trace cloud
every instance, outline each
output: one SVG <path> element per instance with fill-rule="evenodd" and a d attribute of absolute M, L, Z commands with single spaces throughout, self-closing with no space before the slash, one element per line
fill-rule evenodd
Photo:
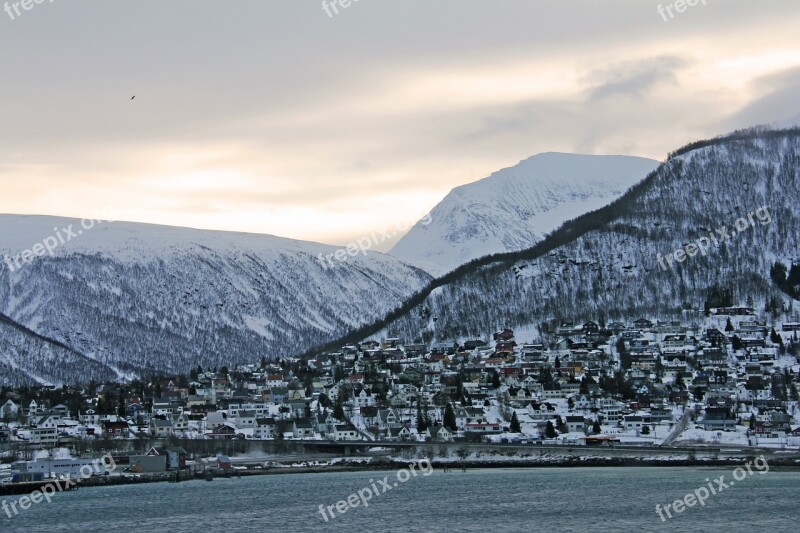
<path fill-rule="evenodd" d="M 798 114 L 790 93 L 799 86 L 787 69 L 796 63 L 800 2 L 731 0 L 688 12 L 665 25 L 653 4 L 639 0 L 547 2 L 520 0 L 489 2 L 406 0 L 402 2 L 359 2 L 330 19 L 316 2 L 242 2 L 232 6 L 213 0 L 177 0 L 155 3 L 120 0 L 100 3 L 46 3 L 15 21 L 0 19 L 1 73 L 0 91 L 0 211 L 82 216 L 100 205 L 121 203 L 126 220 L 283 234 L 289 237 L 347 242 L 364 230 L 425 213 L 453 187 L 482 177 L 541 151 L 620 153 L 660 158 L 678 145 L 747 125 Z"/>
<path fill-rule="evenodd" d="M 775 124 L 780 126 L 797 125 L 800 121 L 800 101 L 797 96 L 800 92 L 800 67 L 796 67 L 758 78 L 751 83 L 754 94 L 763 94 L 765 95 L 747 103 L 743 108 L 722 122 L 722 127 L 728 129 L 735 129 L 760 124 Z"/>
<path fill-rule="evenodd" d="M 620 63 L 607 68 L 594 70 L 586 76 L 585 81 L 589 86 L 588 93 L 588 100 L 600 100 L 613 97 L 641 98 L 649 92 L 660 85 L 677 83 L 676 74 L 689 66 L 691 62 L 688 58 L 672 55 L 663 56 Z"/>

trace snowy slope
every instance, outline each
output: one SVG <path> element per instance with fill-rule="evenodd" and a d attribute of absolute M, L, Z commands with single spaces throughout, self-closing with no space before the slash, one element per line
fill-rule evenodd
<path fill-rule="evenodd" d="M 643 158 L 623 156 L 600 156 L 554 153 L 544 153 L 532 157 L 511 168 L 501 170 L 482 180 L 455 188 L 432 210 L 429 225 L 417 224 L 395 245 L 390 254 L 432 271 L 431 264 L 439 265 L 443 271 L 451 270 L 477 257 L 528 248 L 566 221 L 586 212 L 602 207 L 615 199 L 657 167 L 659 162 Z"/>
<path fill-rule="evenodd" d="M 0 383 L 27 375 L 31 381 L 61 383 L 72 378 L 77 381 L 109 374 L 141 374 L 143 370 L 180 371 L 199 365 L 210 367 L 257 361 L 262 357 L 293 355 L 384 314 L 430 280 L 429 274 L 379 252 L 349 257 L 326 268 L 317 257 L 337 251 L 331 246 L 262 235 L 200 230 L 121 222 L 104 222 L 86 231 L 77 220 L 40 216 L 0 215 L 0 313 L 20 327 L 4 326 L 0 333 Z M 51 238 L 71 232 L 76 235 L 52 252 L 17 266 L 13 257 Z M 46 362 L 71 368 L 49 368 Z"/>
<path fill-rule="evenodd" d="M 777 260 L 787 267 L 800 259 L 800 129 L 788 131 L 749 131 L 684 148 L 623 198 L 601 211 L 570 223 L 536 248 L 464 273 L 431 293 L 426 299 L 376 333 L 427 341 L 479 337 L 503 327 L 528 331 L 533 327 L 546 332 L 561 320 L 631 320 L 641 317 L 683 320 L 702 320 L 705 301 L 723 289 L 731 291 L 733 305 L 748 305 L 761 312 L 766 309 L 780 318 L 782 302 L 788 310 L 798 308 L 770 279 L 770 270 Z M 713 233 L 719 235 L 719 244 L 684 260 L 669 267 L 663 258 Z M 718 232 L 724 229 L 731 234 L 726 239 Z M 429 317 L 439 317 L 434 326 Z"/>

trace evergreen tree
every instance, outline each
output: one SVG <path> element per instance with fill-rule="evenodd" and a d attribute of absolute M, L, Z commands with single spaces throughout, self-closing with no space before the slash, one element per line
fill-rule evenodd
<path fill-rule="evenodd" d="M 428 427 L 428 418 L 427 413 L 423 413 L 423 408 L 421 403 L 418 399 L 417 406 L 417 430 L 420 434 L 426 431 Z"/>
<path fill-rule="evenodd" d="M 624 340 L 621 338 L 617 340 L 616 348 L 617 352 L 620 358 L 620 365 L 623 370 L 627 370 L 631 368 L 632 358 L 626 347 Z"/>
<path fill-rule="evenodd" d="M 118 416 L 125 417 L 126 413 L 126 396 L 124 388 L 120 388 L 118 412 Z"/>
<path fill-rule="evenodd" d="M 774 265 L 770 268 L 770 276 L 773 282 L 781 288 L 787 280 L 787 270 L 785 265 L 781 261 L 776 261 Z"/>
<path fill-rule="evenodd" d="M 493 388 L 498 389 L 501 385 L 501 383 L 499 374 L 495 369 L 492 374 L 492 384 Z"/>
<path fill-rule="evenodd" d="M 728 333 L 733 332 L 735 329 L 732 323 L 730 318 L 728 318 L 726 324 L 725 328 L 725 332 Z"/>
<path fill-rule="evenodd" d="M 549 439 L 554 439 L 557 435 L 556 431 L 551 421 L 548 420 L 547 423 L 545 430 L 545 437 Z"/>
<path fill-rule="evenodd" d="M 594 381 L 589 375 L 584 375 L 581 381 L 579 390 L 579 394 L 586 395 L 590 394 L 589 385 L 594 383 Z"/>
<path fill-rule="evenodd" d="M 318 403 L 323 407 L 326 408 L 330 407 L 332 403 L 329 398 L 325 393 L 321 393 L 318 399 Z"/>
<path fill-rule="evenodd" d="M 334 406 L 333 413 L 334 418 L 341 420 L 345 420 L 345 415 L 341 398 L 341 396 L 338 396 L 336 402 Z"/>
<path fill-rule="evenodd" d="M 738 336 L 739 335 L 734 335 L 731 340 L 732 349 L 735 351 L 743 348 L 743 344 L 741 340 Z"/>
<path fill-rule="evenodd" d="M 457 430 L 456 418 L 454 410 L 451 403 L 448 402 L 445 409 L 443 420 L 443 424 L 448 430 L 453 431 Z"/>
<path fill-rule="evenodd" d="M 602 430 L 601 426 L 599 422 L 600 421 L 595 421 L 592 428 L 592 432 L 595 434 L 600 434 Z"/>
<path fill-rule="evenodd" d="M 511 419 L 510 424 L 510 431 L 513 433 L 520 433 L 521 431 L 521 427 L 516 412 L 514 412 Z"/>

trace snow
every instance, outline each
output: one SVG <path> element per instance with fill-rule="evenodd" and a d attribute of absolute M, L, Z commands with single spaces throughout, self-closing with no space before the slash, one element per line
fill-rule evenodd
<path fill-rule="evenodd" d="M 525 160 L 514 167 L 501 170 L 482 180 L 455 188 L 431 211 L 429 224 L 418 223 L 391 249 L 390 253 L 432 273 L 431 263 L 449 271 L 475 258 L 495 253 L 520 250 L 530 247 L 565 222 L 586 212 L 600 208 L 618 197 L 656 168 L 659 163 L 649 159 L 625 156 L 601 156 L 553 153 L 543 153 Z"/>
<path fill-rule="evenodd" d="M 0 336 L 0 379 L 51 384 L 90 379 L 130 379 L 143 369 L 186 372 L 188 365 L 216 366 L 249 362 L 261 355 L 296 354 L 385 315 L 432 279 L 429 274 L 389 255 L 373 252 L 323 264 L 319 258 L 339 251 L 338 247 L 265 235 L 203 230 L 123 222 L 104 222 L 76 236 L 44 254 L 14 268 L 9 265 L 25 251 L 43 250 L 42 245 L 65 228 L 80 229 L 80 220 L 48 216 L 0 215 L 0 285 L 3 289 L 0 312 L 37 333 L 63 343 L 88 357 L 72 354 L 70 363 L 57 368 L 52 363 L 65 351 L 16 329 Z M 17 349 L 22 346 L 37 356 L 33 359 Z"/>

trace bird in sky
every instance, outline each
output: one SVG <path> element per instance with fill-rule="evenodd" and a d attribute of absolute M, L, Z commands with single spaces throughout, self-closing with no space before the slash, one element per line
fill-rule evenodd
<path fill-rule="evenodd" d="M 131 100 L 134 100 L 136 97 L 136 95 L 135 95 L 131 97 Z"/>

